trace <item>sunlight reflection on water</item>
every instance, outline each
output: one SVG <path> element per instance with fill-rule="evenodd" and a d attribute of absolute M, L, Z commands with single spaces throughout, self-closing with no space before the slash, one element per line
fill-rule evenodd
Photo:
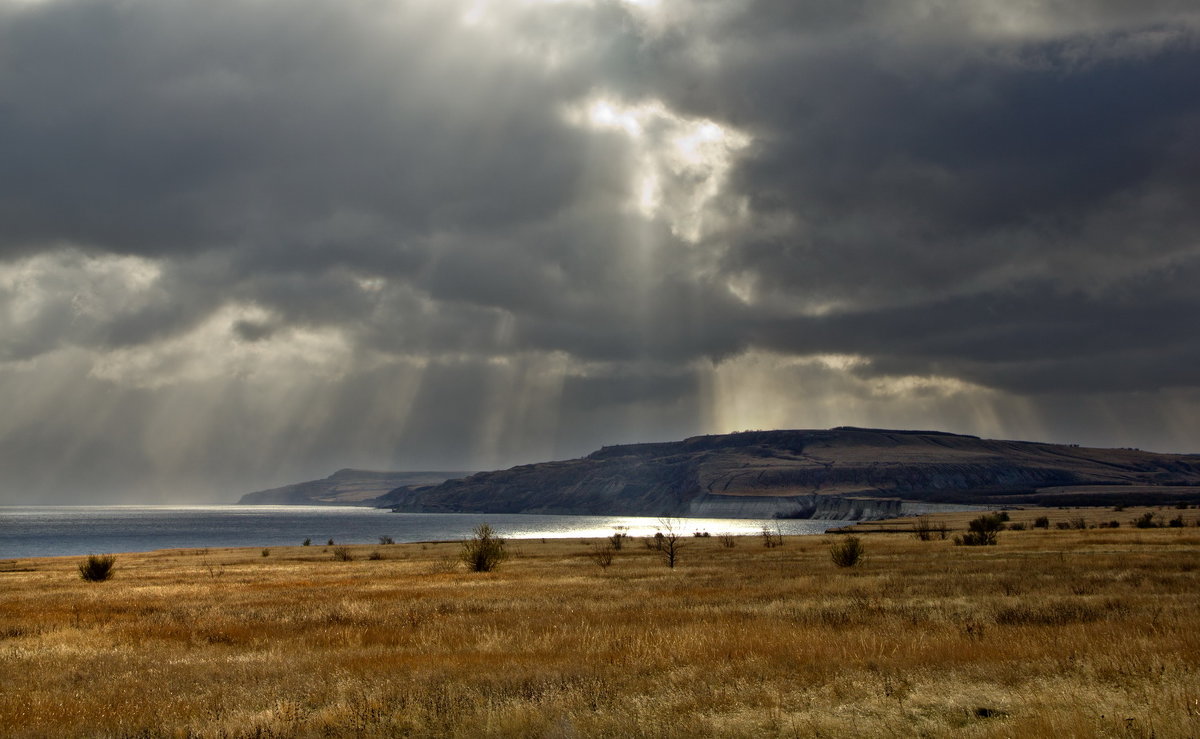
<path fill-rule="evenodd" d="M 608 536 L 619 528 L 632 536 L 647 536 L 664 528 L 664 520 L 650 517 L 507 514 L 452 514 L 392 513 L 387 510 L 357 507 L 269 506 L 24 506 L 0 508 L 0 558 L 127 552 L 174 548 L 283 546 L 300 544 L 306 537 L 320 545 L 331 539 L 340 544 L 375 544 L 381 536 L 390 536 L 397 542 L 452 540 L 467 537 L 474 526 L 487 521 L 503 536 L 522 539 Z M 764 522 L 786 534 L 818 534 L 849 521 L 676 518 L 669 521 L 676 531 L 688 535 L 701 530 L 716 534 L 752 535 L 759 533 Z"/>

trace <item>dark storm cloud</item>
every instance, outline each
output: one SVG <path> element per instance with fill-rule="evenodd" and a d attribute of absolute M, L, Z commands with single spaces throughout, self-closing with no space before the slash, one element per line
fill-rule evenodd
<path fill-rule="evenodd" d="M 132 480 L 203 480 L 213 464 L 263 485 L 343 466 L 477 467 L 585 451 L 598 443 L 724 430 L 715 378 L 762 353 L 806 369 L 774 369 L 781 392 L 804 394 L 806 385 L 858 406 L 880 403 L 869 383 L 903 377 L 960 383 L 975 393 L 1069 409 L 1068 397 L 1130 410 L 1130 394 L 1192 399 L 1196 388 L 1200 203 L 1200 15 L 1190 2 L 890 3 L 852 1 L 473 3 L 469 2 L 0 1 L 0 392 L 22 400 L 0 429 L 0 459 L 13 484 L 55 491 L 91 477 L 115 490 Z M 1170 444 L 1200 444 L 1200 429 L 1177 423 Z M 826 354 L 854 357 L 843 369 L 803 363 Z M 697 149 L 709 122 L 721 127 L 717 149 Z M 938 412 L 972 432 L 965 404 Z M 589 119 L 596 99 L 612 109 Z"/>

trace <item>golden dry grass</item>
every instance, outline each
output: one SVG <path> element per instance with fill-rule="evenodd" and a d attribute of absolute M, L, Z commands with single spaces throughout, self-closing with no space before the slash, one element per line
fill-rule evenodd
<path fill-rule="evenodd" d="M 599 542 L 540 540 L 512 542 L 515 556 L 492 574 L 473 574 L 452 566 L 457 544 L 351 547 L 354 561 L 335 561 L 325 547 L 190 551 L 119 555 L 115 579 L 101 584 L 80 581 L 75 558 L 0 561 L 0 733 L 9 736 L 837 736 L 1197 736 L 1200 728 L 1200 529 L 1138 529 L 1003 532 L 996 547 L 955 547 L 948 541 L 920 542 L 905 534 L 867 533 L 865 564 L 842 570 L 829 561 L 829 537 L 792 538 L 770 550 L 751 537 L 725 549 L 717 539 L 689 539 L 674 571 L 634 540 L 603 570 L 587 555 Z M 1130 512 L 1082 514 L 1103 521 Z"/>

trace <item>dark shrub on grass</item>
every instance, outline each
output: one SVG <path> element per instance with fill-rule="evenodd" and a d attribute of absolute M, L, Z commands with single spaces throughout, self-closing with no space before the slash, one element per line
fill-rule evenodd
<path fill-rule="evenodd" d="M 345 546 L 338 546 L 333 549 L 333 558 L 337 561 L 353 561 L 354 558 L 349 548 Z"/>
<path fill-rule="evenodd" d="M 1046 516 L 1041 516 L 1036 518 L 1032 526 L 1035 528 L 1049 529 L 1049 518 Z"/>
<path fill-rule="evenodd" d="M 472 538 L 463 542 L 460 557 L 470 570 L 476 572 L 489 572 L 496 568 L 507 556 L 505 549 L 505 540 L 497 535 L 489 524 L 484 523 L 474 528 Z"/>
<path fill-rule="evenodd" d="M 88 555 L 87 559 L 79 563 L 78 568 L 82 579 L 89 582 L 101 582 L 110 579 L 115 571 L 115 555 Z"/>
<path fill-rule="evenodd" d="M 918 516 L 912 525 L 914 538 L 921 541 L 931 541 L 935 532 L 934 526 L 930 518 L 926 516 Z"/>
<path fill-rule="evenodd" d="M 1134 523 L 1135 527 L 1142 529 L 1158 527 L 1154 519 L 1154 513 L 1150 511 L 1147 511 L 1140 516 Z"/>
<path fill-rule="evenodd" d="M 970 531 L 960 537 L 954 539 L 956 545 L 974 546 L 991 545 L 997 544 L 997 535 L 1004 527 L 1004 523 L 998 514 L 984 514 L 971 521 L 968 526 Z"/>
<path fill-rule="evenodd" d="M 854 567 L 862 561 L 865 549 L 860 539 L 855 536 L 846 536 L 843 540 L 833 543 L 830 548 L 831 561 L 839 567 Z"/>

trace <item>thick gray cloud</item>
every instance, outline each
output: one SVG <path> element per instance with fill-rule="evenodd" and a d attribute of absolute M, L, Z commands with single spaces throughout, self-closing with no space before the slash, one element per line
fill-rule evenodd
<path fill-rule="evenodd" d="M 0 500 L 214 499 L 347 466 L 484 468 L 584 453 L 602 444 L 771 426 L 906 425 L 994 435 L 1200 451 L 1200 341 L 1193 316 L 1200 314 L 1200 94 L 1200 13 L 1188 2 L 937 2 L 490 0 L 288 0 L 0 0 L 0 399 Z"/>

